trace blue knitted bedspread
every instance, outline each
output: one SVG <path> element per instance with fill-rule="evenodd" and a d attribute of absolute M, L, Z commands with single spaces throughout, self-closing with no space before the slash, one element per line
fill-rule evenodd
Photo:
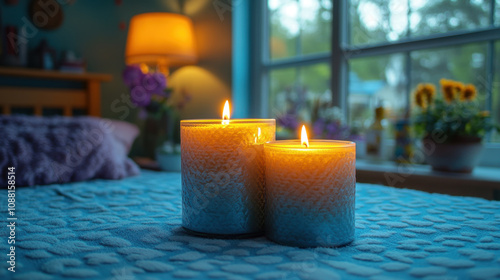
<path fill-rule="evenodd" d="M 226 240 L 206 239 L 187 235 L 181 228 L 181 174 L 143 171 L 140 176 L 116 181 L 99 180 L 68 184 L 21 188 L 16 189 L 16 273 L 8 271 L 7 255 L 10 251 L 7 238 L 10 231 L 5 225 L 1 227 L 1 279 L 51 279 L 74 278 L 99 279 L 165 279 L 176 278 L 239 279 L 482 279 L 500 277 L 500 203 L 475 198 L 457 197 L 357 183 L 356 200 L 356 240 L 350 245 L 335 249 L 329 248 L 301 249 L 274 244 L 263 237 L 243 240 Z M 7 190 L 2 190 L 0 195 L 4 224 L 7 224 Z"/>

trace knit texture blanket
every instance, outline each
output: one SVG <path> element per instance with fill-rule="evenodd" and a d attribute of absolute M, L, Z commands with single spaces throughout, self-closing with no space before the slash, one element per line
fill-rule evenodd
<path fill-rule="evenodd" d="M 142 175 L 117 181 L 100 180 L 39 187 L 20 188 L 16 190 L 16 241 L 15 245 L 16 273 L 8 271 L 7 263 L 9 227 L 0 226 L 0 235 L 3 240 L 0 244 L 0 279 L 219 279 L 498 279 L 500 275 L 500 203 L 477 198 L 458 197 L 358 183 L 356 197 L 356 225 L 355 242 L 343 247 L 302 249 L 275 244 L 264 237 L 235 240 L 208 239 L 187 235 L 181 227 L 181 175 L 177 173 L 142 171 Z M 0 192 L 1 205 L 7 205 L 7 190 Z M 6 225 L 7 208 L 3 212 Z"/>
<path fill-rule="evenodd" d="M 88 180 L 93 178 L 118 179 L 139 174 L 139 168 L 127 156 L 128 151 L 115 135 L 115 127 L 111 121 L 92 117 L 43 117 L 21 116 L 0 116 L 0 186 L 5 188 L 7 184 L 7 167 L 13 167 L 17 168 L 16 185 L 21 186 L 71 182 Z"/>

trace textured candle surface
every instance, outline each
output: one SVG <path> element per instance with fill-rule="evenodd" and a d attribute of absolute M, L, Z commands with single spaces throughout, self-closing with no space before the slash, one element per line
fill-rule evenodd
<path fill-rule="evenodd" d="M 325 246 L 339 246 L 350 242 L 354 239 L 355 181 L 355 144 L 351 142 L 313 140 L 309 142 L 309 147 L 302 146 L 299 141 L 275 141 L 265 145 L 266 175 L 266 235 L 272 240 L 283 244 L 302 247 Z"/>
<path fill-rule="evenodd" d="M 222 124 L 220 120 L 193 120 L 181 121 L 182 192 L 183 211 L 182 220 L 184 227 L 195 232 L 210 234 L 230 235 L 249 234 L 261 232 L 263 227 L 265 195 L 264 191 L 265 179 L 265 173 L 263 143 L 275 140 L 275 120 L 242 119 L 230 120 L 228 124 Z"/>

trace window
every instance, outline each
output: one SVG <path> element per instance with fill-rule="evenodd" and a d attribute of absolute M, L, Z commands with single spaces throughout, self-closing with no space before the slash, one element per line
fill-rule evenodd
<path fill-rule="evenodd" d="M 495 48 L 496 52 L 495 57 L 496 64 L 494 65 L 494 69 L 496 70 L 493 81 L 492 88 L 492 100 L 491 105 L 493 118 L 496 123 L 500 123 L 500 65 L 500 39 L 495 44 Z M 492 138 L 492 142 L 500 143 L 500 133 L 494 133 Z M 500 19 L 500 0 L 497 1 L 498 4 L 497 13 Z"/>
<path fill-rule="evenodd" d="M 261 0 L 260 4 L 264 17 L 258 33 L 262 48 L 255 82 L 260 83 L 261 105 L 258 114 L 274 117 L 289 111 L 306 116 L 311 115 L 315 102 L 327 102 L 342 108 L 345 119 L 352 126 L 364 127 L 372 120 L 374 107 L 382 101 L 389 110 L 389 118 L 395 119 L 404 115 L 410 110 L 412 101 L 410 95 L 417 84 L 421 82 L 437 83 L 441 77 L 476 84 L 481 98 L 481 105 L 490 110 L 496 121 L 500 123 L 500 0 L 478 0 L 462 1 L 440 0 L 358 0 L 342 1 L 320 0 Z M 500 135 L 494 133 L 487 141 L 500 144 Z"/>
<path fill-rule="evenodd" d="M 268 76 L 267 93 L 265 113 L 272 116 L 278 116 L 292 111 L 296 113 L 311 111 L 311 104 L 318 98 L 331 98 L 330 83 L 331 74 L 330 63 L 332 25 L 332 2 L 328 0 L 269 0 L 267 4 L 268 37 L 264 41 L 266 51 L 263 56 L 263 63 Z"/>

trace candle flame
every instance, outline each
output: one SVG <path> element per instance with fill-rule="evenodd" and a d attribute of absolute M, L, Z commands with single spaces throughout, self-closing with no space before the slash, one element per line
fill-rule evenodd
<path fill-rule="evenodd" d="M 302 126 L 301 137 L 301 145 L 304 145 L 306 148 L 309 147 L 308 137 L 307 134 L 306 130 L 305 125 Z"/>
<path fill-rule="evenodd" d="M 226 100 L 223 111 L 222 118 L 222 124 L 229 124 L 230 114 L 229 104 L 228 100 Z"/>

